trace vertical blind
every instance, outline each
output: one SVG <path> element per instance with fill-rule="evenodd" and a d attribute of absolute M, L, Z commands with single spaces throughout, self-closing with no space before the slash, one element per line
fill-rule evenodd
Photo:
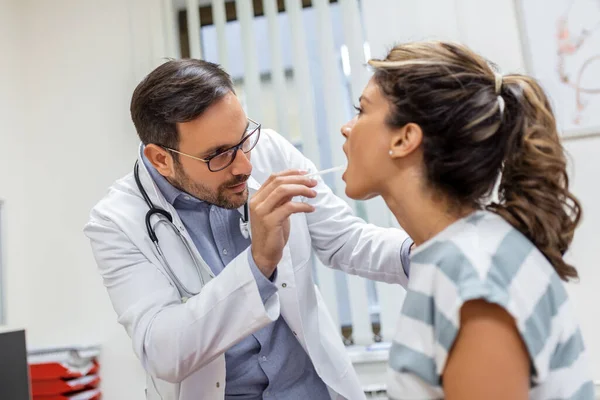
<path fill-rule="evenodd" d="M 345 164 L 345 158 L 341 149 L 343 138 L 339 132 L 340 126 L 352 116 L 351 105 L 356 102 L 369 78 L 369 72 L 365 65 L 369 52 L 362 23 L 359 0 L 262 0 L 186 0 L 182 10 L 171 0 L 164 0 L 165 54 L 176 55 L 174 42 L 182 44 L 181 54 L 220 63 L 243 88 L 244 103 L 249 116 L 276 130 L 291 141 L 320 168 Z M 325 267 L 314 257 L 315 278 L 334 319 L 340 326 L 351 327 L 354 343 L 368 345 L 374 341 L 374 332 L 380 328 L 384 340 L 389 340 L 395 328 L 404 291 L 400 286 L 371 282 L 359 277 L 346 275 Z M 325 179 L 335 192 L 349 204 L 360 217 L 384 227 L 391 226 L 393 219 L 380 199 L 364 202 L 353 202 L 345 196 L 343 183 L 339 174 Z M 179 15 L 179 29 L 174 29 L 174 9 Z M 186 30 L 186 41 L 176 36 L 182 29 Z M 199 12 L 209 6 L 210 13 Z M 186 18 L 182 25 L 182 12 Z"/>

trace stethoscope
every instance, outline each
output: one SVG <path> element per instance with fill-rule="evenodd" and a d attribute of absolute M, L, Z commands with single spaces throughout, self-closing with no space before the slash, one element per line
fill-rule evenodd
<path fill-rule="evenodd" d="M 181 299 L 185 301 L 190 297 L 194 296 L 200 292 L 189 291 L 178 278 L 172 269 L 160 247 L 158 239 L 151 222 L 151 217 L 155 215 L 164 217 L 159 220 L 169 224 L 176 233 L 186 248 L 190 257 L 193 261 L 202 287 L 204 286 L 205 282 L 201 272 L 201 268 L 194 254 L 190 245 L 185 237 L 173 222 L 173 216 L 166 210 L 156 206 L 151 200 L 142 185 L 139 174 L 139 163 L 137 160 L 134 167 L 134 176 L 137 187 L 149 208 L 145 216 L 145 223 L 148 234 L 154 245 L 166 268 L 166 272 L 185 296 Z M 240 219 L 240 231 L 246 239 L 250 237 L 248 204 L 245 202 L 243 215 Z M 211 277 L 214 277 L 207 265 L 205 268 Z"/>

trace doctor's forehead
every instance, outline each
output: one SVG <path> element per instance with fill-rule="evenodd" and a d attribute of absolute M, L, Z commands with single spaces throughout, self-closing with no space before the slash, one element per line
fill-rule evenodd
<path fill-rule="evenodd" d="M 237 96 L 233 93 L 229 93 L 209 107 L 207 110 L 198 117 L 190 121 L 178 124 L 179 142 L 180 150 L 188 149 L 191 151 L 207 151 L 215 147 L 232 146 L 236 145 L 241 139 L 247 127 L 247 117 Z"/>

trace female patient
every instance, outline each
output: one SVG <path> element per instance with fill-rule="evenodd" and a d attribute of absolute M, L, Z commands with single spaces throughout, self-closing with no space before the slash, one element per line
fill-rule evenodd
<path fill-rule="evenodd" d="M 381 195 L 401 225 L 415 241 L 408 291 L 390 356 L 389 396 L 399 399 L 568 399 L 593 399 L 593 386 L 589 378 L 582 337 L 562 282 L 577 277 L 577 270 L 563 259 L 580 217 L 580 205 L 568 189 L 565 157 L 549 102 L 540 86 L 532 78 L 520 75 L 498 76 L 485 60 L 463 46 L 436 41 L 395 46 L 384 60 L 370 61 L 375 73 L 361 96 L 357 117 L 342 127 L 349 166 L 344 176 L 348 196 L 359 200 Z M 498 183 L 498 201 L 492 202 L 494 185 Z"/>

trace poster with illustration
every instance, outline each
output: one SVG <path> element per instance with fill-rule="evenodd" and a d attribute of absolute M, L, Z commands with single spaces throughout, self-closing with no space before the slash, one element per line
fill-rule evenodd
<path fill-rule="evenodd" d="M 600 0 L 517 0 L 517 7 L 519 12 L 524 52 L 529 73 L 539 79 L 551 98 L 561 131 L 566 136 L 591 135 L 600 133 Z"/>

